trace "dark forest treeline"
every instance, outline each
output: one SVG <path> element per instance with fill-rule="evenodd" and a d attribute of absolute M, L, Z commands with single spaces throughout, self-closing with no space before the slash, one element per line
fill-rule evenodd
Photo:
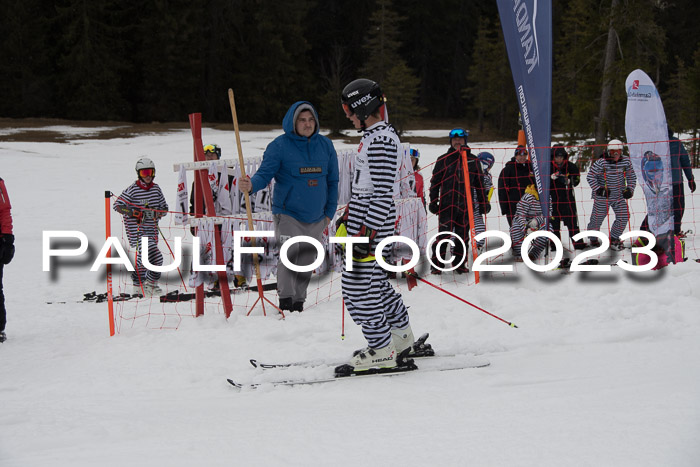
<path fill-rule="evenodd" d="M 333 129 L 348 127 L 338 104 L 341 87 L 358 76 L 378 80 L 387 94 L 392 121 L 400 127 L 418 117 L 461 119 L 473 129 L 509 136 L 517 129 L 517 105 L 495 2 L 452 0 L 356 0 L 350 1 L 328 0 L 150 0 L 3 0 L 0 13 L 2 94 L 0 116 L 133 121 L 183 121 L 190 112 L 202 112 L 207 122 L 230 120 L 226 89 L 235 89 L 239 118 L 245 123 L 279 123 L 290 103 L 307 98 L 320 109 L 322 124 Z M 553 130 L 580 136 L 624 134 L 625 93 L 624 80 L 633 69 L 642 68 L 655 80 L 663 97 L 669 123 L 678 130 L 700 129 L 700 54 L 696 22 L 700 15 L 700 2 L 647 0 L 553 0 L 554 77 L 553 102 Z"/>

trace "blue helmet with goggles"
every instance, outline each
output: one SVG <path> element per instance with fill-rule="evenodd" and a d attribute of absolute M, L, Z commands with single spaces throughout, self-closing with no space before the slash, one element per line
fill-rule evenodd
<path fill-rule="evenodd" d="M 469 132 L 462 128 L 456 128 L 452 130 L 451 130 L 449 134 L 450 141 L 454 138 L 464 138 L 466 143 L 468 138 Z"/>

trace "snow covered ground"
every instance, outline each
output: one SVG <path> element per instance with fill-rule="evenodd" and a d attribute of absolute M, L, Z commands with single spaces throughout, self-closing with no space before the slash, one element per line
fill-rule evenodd
<path fill-rule="evenodd" d="M 341 305 L 339 296 L 285 320 L 235 312 L 228 321 L 217 307 L 198 319 L 184 317 L 177 330 L 157 330 L 136 324 L 109 338 L 106 305 L 89 303 L 46 304 L 54 300 L 80 300 L 84 292 L 105 290 L 103 273 L 89 273 L 91 259 L 42 273 L 42 230 L 79 230 L 87 233 L 94 256 L 104 240 L 104 190 L 120 193 L 134 178 L 133 166 L 139 155 L 148 154 L 158 165 L 157 180 L 173 206 L 176 180 L 171 164 L 191 160 L 192 139 L 189 130 L 124 139 L 82 139 L 61 143 L 0 142 L 0 165 L 13 205 L 17 254 L 5 271 L 4 285 L 8 312 L 8 341 L 0 346 L 0 466 L 222 465 L 249 466 L 287 465 L 647 466 L 698 466 L 700 461 L 700 266 L 693 260 L 658 272 L 628 273 L 614 267 L 610 273 L 540 274 L 518 265 L 516 273 L 495 274 L 478 285 L 466 285 L 467 278 L 442 279 L 446 289 L 519 326 L 515 329 L 424 284 L 404 294 L 415 333 L 430 332 L 430 341 L 439 352 L 463 354 L 492 362 L 488 368 L 341 381 L 319 386 L 271 387 L 239 392 L 225 382 L 229 376 L 245 382 L 267 378 L 248 364 L 249 359 L 284 361 L 320 358 L 342 361 L 365 344 L 359 329 L 347 317 L 345 340 L 340 339 Z M 279 131 L 242 133 L 245 156 L 256 157 Z M 204 141 L 221 144 L 226 159 L 236 157 L 234 133 L 204 129 Z M 418 145 L 426 167 L 448 146 Z M 639 225 L 644 204 L 639 189 L 634 196 L 633 225 Z M 697 216 L 697 194 L 687 197 L 691 223 Z M 495 208 L 489 216 L 489 228 L 505 228 Z M 496 152 L 497 166 L 509 159 L 511 151 Z M 689 241 L 688 256 L 696 259 L 695 236 Z M 295 376 L 304 370 L 290 369 L 279 373 Z M 474 147 L 502 147 L 514 144 L 494 143 Z M 66 127 L 67 134 L 81 134 L 80 128 Z M 584 180 L 580 199 L 589 199 Z M 145 301 L 138 306 L 159 308 Z"/>

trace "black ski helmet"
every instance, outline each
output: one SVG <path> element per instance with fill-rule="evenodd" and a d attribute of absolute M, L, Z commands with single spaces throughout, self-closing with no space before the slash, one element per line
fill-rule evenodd
<path fill-rule="evenodd" d="M 568 153 L 565 148 L 562 144 L 555 144 L 551 149 L 551 160 L 554 160 L 555 157 L 559 156 L 563 157 L 564 160 L 568 160 Z"/>
<path fill-rule="evenodd" d="M 346 85 L 342 92 L 341 102 L 347 115 L 355 114 L 362 123 L 371 115 L 377 111 L 384 103 L 384 98 L 378 83 L 368 79 L 357 79 Z"/>

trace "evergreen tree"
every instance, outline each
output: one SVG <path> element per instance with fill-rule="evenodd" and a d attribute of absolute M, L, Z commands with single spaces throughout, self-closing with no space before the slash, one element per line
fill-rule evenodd
<path fill-rule="evenodd" d="M 66 0 L 57 4 L 56 9 L 57 15 L 54 20 L 54 28 L 60 32 L 56 46 L 58 51 L 56 85 L 59 108 L 64 108 L 63 116 L 73 119 L 123 120 L 131 117 L 130 107 L 120 92 L 120 79 L 131 72 L 126 56 L 124 37 L 129 34 L 127 18 L 131 19 L 129 12 L 121 6 L 122 2 L 107 0 L 97 0 L 90 2 L 75 0 Z"/>
<path fill-rule="evenodd" d="M 38 0 L 7 0 L 0 5 L 0 30 L 4 32 L 0 37 L 0 76 L 7 78 L 3 80 L 3 97 L 0 101 L 0 115 L 11 117 L 53 116 L 54 111 L 52 100 L 53 96 L 52 77 L 54 70 L 50 59 L 48 27 L 49 23 L 48 15 L 52 13 L 53 2 Z"/>
<path fill-rule="evenodd" d="M 555 44 L 554 98 L 557 120 L 566 132 L 576 135 L 587 135 L 596 134 L 596 143 L 602 145 L 611 137 L 624 136 L 624 120 L 626 104 L 626 95 L 623 91 L 626 78 L 630 72 L 637 68 L 644 69 L 658 81 L 658 70 L 665 59 L 663 34 L 655 20 L 659 4 L 650 0 L 612 0 L 601 5 L 595 0 L 572 0 L 562 21 L 566 24 Z"/>
<path fill-rule="evenodd" d="M 306 17 L 311 6 L 310 1 L 296 0 L 281 2 L 270 0 L 258 0 L 254 2 L 239 2 L 238 7 L 239 14 L 234 18 L 235 42 L 230 52 L 235 63 L 235 67 L 231 72 L 230 78 L 236 92 L 239 118 L 246 122 L 281 123 L 283 117 L 290 105 L 299 100 L 308 100 L 316 105 L 314 91 L 311 67 L 307 53 L 310 47 L 305 35 L 307 22 Z"/>
<path fill-rule="evenodd" d="M 418 88 L 420 81 L 399 54 L 400 41 L 399 24 L 404 18 L 400 17 L 393 9 L 391 0 L 377 0 L 376 8 L 370 18 L 370 25 L 364 48 L 366 55 L 366 61 L 360 72 L 361 76 L 378 82 L 388 100 L 387 107 L 389 111 L 390 121 L 400 135 L 403 131 L 407 123 L 425 111 L 417 105 Z"/>
<path fill-rule="evenodd" d="M 473 50 L 469 75 L 470 86 L 464 89 L 464 96 L 476 112 L 479 132 L 483 133 L 486 124 L 503 136 L 508 135 L 512 136 L 517 129 L 517 115 L 518 107 L 501 27 L 498 21 L 494 24 L 488 17 L 482 17 L 479 22 L 479 26 Z"/>
<path fill-rule="evenodd" d="M 425 109 L 417 105 L 417 98 L 420 81 L 408 67 L 404 60 L 400 60 L 389 70 L 381 90 L 387 95 L 387 101 L 386 105 L 389 113 L 389 120 L 399 134 L 403 133 L 409 123 L 415 118 L 425 112 Z"/>
<path fill-rule="evenodd" d="M 340 104 L 340 98 L 342 90 L 347 83 L 351 81 L 348 60 L 345 54 L 345 48 L 336 43 L 333 47 L 334 54 L 330 56 L 328 61 L 323 68 L 321 75 L 324 80 L 324 87 L 326 91 L 321 97 L 319 113 L 319 117 L 322 125 L 330 129 L 330 134 L 338 137 L 341 133 L 341 129 L 348 127 L 348 122 Z"/>

